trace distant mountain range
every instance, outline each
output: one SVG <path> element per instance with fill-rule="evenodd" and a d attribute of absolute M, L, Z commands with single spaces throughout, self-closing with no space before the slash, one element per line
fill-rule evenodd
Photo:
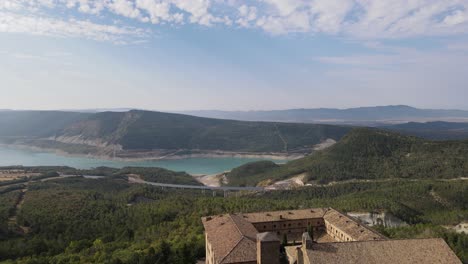
<path fill-rule="evenodd" d="M 178 113 L 204 117 L 250 121 L 294 122 L 313 123 L 344 124 L 363 125 L 380 125 L 384 123 L 401 123 L 413 121 L 415 122 L 438 121 L 457 121 L 468 122 L 468 111 L 460 110 L 420 109 L 404 105 L 397 105 L 393 106 L 387 106 L 365 107 L 342 109 L 325 108 L 309 109 L 274 110 L 270 111 L 223 111 L 213 110 L 183 111 Z"/>

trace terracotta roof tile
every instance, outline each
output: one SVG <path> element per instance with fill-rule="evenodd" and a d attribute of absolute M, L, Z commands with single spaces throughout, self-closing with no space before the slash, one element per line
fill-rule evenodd
<path fill-rule="evenodd" d="M 294 220 L 308 219 L 317 218 L 322 218 L 326 210 L 327 209 L 321 208 L 315 208 L 311 209 L 293 210 L 289 210 L 266 212 L 251 213 L 241 214 L 237 214 L 242 217 L 246 220 L 252 223 L 271 222 L 275 221 Z"/>
<path fill-rule="evenodd" d="M 215 257 L 216 263 L 233 263 L 241 258 L 245 260 L 256 260 L 256 237 L 257 231 L 252 224 L 235 215 L 220 215 L 218 216 L 204 217 L 202 220 L 208 238 L 211 243 Z M 235 259 L 236 261 L 228 262 Z"/>
<path fill-rule="evenodd" d="M 396 263 L 403 264 L 424 264 L 428 263 L 437 264 L 461 264 L 461 262 L 448 246 L 443 239 L 410 239 L 406 240 L 390 240 L 368 241 L 351 242 L 314 244 L 311 250 L 306 250 L 310 263 L 319 264 L 339 263 L 342 264 L 367 263 L 392 264 Z"/>

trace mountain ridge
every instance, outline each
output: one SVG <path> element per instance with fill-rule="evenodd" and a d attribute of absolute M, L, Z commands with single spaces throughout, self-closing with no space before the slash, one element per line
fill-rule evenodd
<path fill-rule="evenodd" d="M 410 121 L 446 121 L 462 119 L 464 121 L 468 122 L 468 111 L 464 110 L 450 109 L 422 109 L 404 105 L 390 105 L 386 106 L 382 106 L 362 107 L 341 109 L 335 108 L 305 108 L 278 110 L 231 111 L 209 110 L 187 111 L 180 111 L 177 113 L 183 113 L 197 116 L 249 121 L 265 121 L 288 122 L 324 123 L 333 124 L 340 123 L 373 125 L 380 122 L 398 122 L 402 123 Z"/>

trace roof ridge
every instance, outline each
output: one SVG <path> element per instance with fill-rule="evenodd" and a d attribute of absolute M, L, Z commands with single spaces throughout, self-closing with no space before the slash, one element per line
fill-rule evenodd
<path fill-rule="evenodd" d="M 240 243 L 240 242 L 246 237 L 242 236 L 241 237 L 239 240 L 231 250 L 227 252 L 225 256 L 221 258 L 221 259 L 219 263 L 222 263 L 233 251 Z"/>
<path fill-rule="evenodd" d="M 241 238 L 245 236 L 239 228 L 236 221 L 232 218 L 232 214 L 228 214 L 229 217 L 234 224 L 234 227 L 235 225 L 237 231 L 238 231 L 241 236 Z"/>
<path fill-rule="evenodd" d="M 424 240 L 440 240 L 445 242 L 446 241 L 442 238 L 417 238 L 413 239 L 409 238 L 406 238 L 402 239 L 396 239 L 376 240 L 372 240 L 352 241 L 346 241 L 340 242 L 338 241 L 334 242 L 318 243 L 318 245 L 338 244 L 343 244 L 362 243 L 367 243 L 386 242 L 394 242 L 405 241 Z"/>

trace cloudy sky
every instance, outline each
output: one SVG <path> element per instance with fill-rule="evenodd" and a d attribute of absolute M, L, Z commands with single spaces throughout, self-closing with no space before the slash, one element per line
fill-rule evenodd
<path fill-rule="evenodd" d="M 369 106 L 374 105 L 404 104 L 427 108 L 468 108 L 468 0 L 197 0 L 0 0 L 0 109 L 71 109 L 128 107 L 161 110 L 221 109 L 234 110 Z"/>

